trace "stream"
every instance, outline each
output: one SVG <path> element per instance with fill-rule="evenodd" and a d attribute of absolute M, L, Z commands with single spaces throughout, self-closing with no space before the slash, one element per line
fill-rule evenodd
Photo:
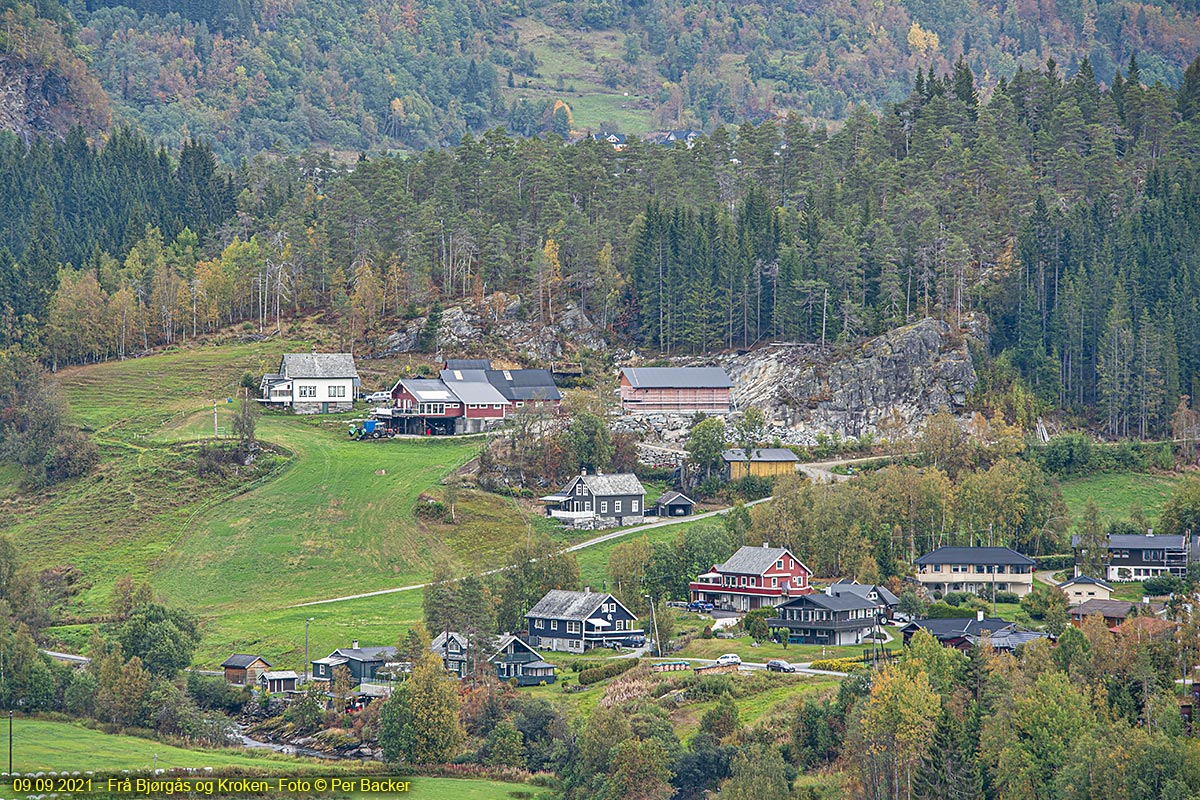
<path fill-rule="evenodd" d="M 243 730 L 239 728 L 237 735 L 243 747 L 254 749 L 267 749 L 288 755 L 300 757 L 311 757 L 323 759 L 343 759 L 347 757 L 334 753 L 326 753 L 298 746 L 255 740 L 245 734 Z"/>

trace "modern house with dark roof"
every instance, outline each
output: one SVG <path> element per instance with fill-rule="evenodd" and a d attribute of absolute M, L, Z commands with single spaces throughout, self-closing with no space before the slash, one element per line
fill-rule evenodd
<path fill-rule="evenodd" d="M 614 150 L 620 151 L 625 149 L 627 145 L 627 138 L 625 134 L 602 131 L 591 135 L 593 140 L 599 142 L 605 142 L 611 145 Z"/>
<path fill-rule="evenodd" d="M 658 517 L 672 517 L 687 516 L 693 513 L 695 504 L 693 500 L 680 492 L 673 490 L 668 490 L 657 499 L 654 505 Z"/>
<path fill-rule="evenodd" d="M 555 383 L 551 371 L 543 369 L 517 369 L 513 370 L 495 369 L 486 369 L 485 378 L 517 409 L 527 407 L 557 410 L 561 402 L 562 396 Z"/>
<path fill-rule="evenodd" d="M 398 664 L 396 647 L 360 647 L 356 639 L 349 648 L 339 648 L 325 658 L 312 660 L 312 678 L 316 680 L 333 682 L 336 668 L 343 666 L 349 671 L 352 685 L 356 685 L 364 681 L 369 681 L 375 678 L 377 672 L 386 666 Z"/>
<path fill-rule="evenodd" d="M 496 653 L 489 658 L 488 662 L 494 666 L 498 678 L 502 681 L 515 680 L 518 686 L 531 686 L 553 684 L 556 680 L 556 666 L 545 661 L 535 649 L 519 637 L 509 635 L 499 642 Z"/>
<path fill-rule="evenodd" d="M 1109 581 L 1139 581 L 1146 578 L 1167 575 L 1185 578 L 1190 561 L 1200 560 L 1200 548 L 1186 535 L 1161 535 L 1150 532 L 1146 534 L 1110 534 L 1107 538 L 1106 568 L 1104 578 Z M 1075 552 L 1077 565 L 1081 557 L 1079 536 L 1072 536 L 1072 546 Z"/>
<path fill-rule="evenodd" d="M 559 492 L 540 498 L 546 504 L 547 516 L 560 520 L 567 526 L 584 529 L 596 529 L 626 525 L 641 524 L 644 520 L 644 488 L 634 474 L 593 475 L 583 474 L 574 478 Z"/>
<path fill-rule="evenodd" d="M 774 477 L 780 475 L 795 473 L 799 458 L 792 450 L 785 448 L 753 448 L 749 460 L 743 448 L 734 448 L 723 451 L 722 456 L 727 480 L 738 480 L 749 476 L 762 477 Z"/>
<path fill-rule="evenodd" d="M 555 589 L 548 592 L 525 616 L 528 623 L 528 642 L 530 646 L 556 651 L 583 652 L 598 646 L 607 646 L 633 635 L 645 633 L 638 625 L 637 617 L 610 594 L 591 592 L 589 588 L 581 592 Z"/>
<path fill-rule="evenodd" d="M 916 559 L 917 572 L 916 579 L 929 591 L 944 594 L 950 592 L 967 592 L 976 594 L 998 591 L 1013 592 L 1022 598 L 1032 591 L 1035 563 L 1032 559 L 1006 547 L 941 547 Z"/>
<path fill-rule="evenodd" d="M 744 612 L 760 608 L 770 608 L 791 597 L 814 592 L 809 583 L 812 571 L 786 548 L 772 548 L 765 544 L 761 547 L 743 546 L 722 564 L 714 565 L 710 571 L 700 575 L 689 584 L 689 594 L 692 601 L 712 603 L 718 609 Z"/>
<path fill-rule="evenodd" d="M 224 671 L 224 678 L 227 683 L 245 686 L 254 686 L 260 674 L 270 669 L 270 663 L 257 655 L 243 654 L 233 654 L 220 665 Z"/>
<path fill-rule="evenodd" d="M 1164 613 L 1165 607 L 1162 603 L 1146 602 L 1137 602 L 1109 599 L 1090 599 L 1068 610 L 1072 623 L 1077 627 L 1081 627 L 1084 619 L 1090 616 L 1103 617 L 1106 625 L 1111 628 L 1119 625 L 1131 616 L 1144 616 L 1159 617 Z"/>
<path fill-rule="evenodd" d="M 503 419 L 508 411 L 513 408 L 511 403 L 486 377 L 486 369 L 448 369 L 441 371 L 441 378 L 445 386 L 462 402 L 463 414 L 456 421 L 456 433 L 476 433 L 484 431 Z"/>
<path fill-rule="evenodd" d="M 1066 596 L 1070 605 L 1078 605 L 1092 599 L 1105 600 L 1110 599 L 1113 588 L 1110 584 L 1102 580 L 1084 575 L 1078 575 L 1057 585 Z"/>
<path fill-rule="evenodd" d="M 899 602 L 899 598 L 887 588 L 881 585 L 860 584 L 852 579 L 835 582 L 823 590 L 825 594 L 832 596 L 857 596 L 872 603 L 876 609 L 877 615 L 882 618 L 891 619 L 895 609 Z"/>
<path fill-rule="evenodd" d="M 690 414 L 698 411 L 713 414 L 726 414 L 730 410 L 732 382 L 722 367 L 683 367 L 679 368 L 625 368 L 620 371 L 620 398 L 623 411 L 634 413 L 679 413 Z"/>
<path fill-rule="evenodd" d="M 360 382 L 352 354 L 345 353 L 314 353 L 308 354 L 284 354 L 278 372 L 265 374 L 260 382 L 261 401 L 265 406 L 290 407 L 297 413 L 325 413 L 351 410 Z"/>
<path fill-rule="evenodd" d="M 862 643 L 879 621 L 876 604 L 872 601 L 854 594 L 829 595 L 822 593 L 812 593 L 791 598 L 777 605 L 777 616 L 766 621 L 771 632 L 788 636 L 788 643 L 834 645 L 856 645 Z"/>
<path fill-rule="evenodd" d="M 973 647 L 986 638 L 994 650 L 1011 652 L 1023 644 L 1048 637 L 1045 632 L 1022 630 L 1017 624 L 998 618 L 987 618 L 980 610 L 975 617 L 917 620 L 901 628 L 904 644 L 908 644 L 914 634 L 923 629 L 944 646 L 966 651 Z"/>

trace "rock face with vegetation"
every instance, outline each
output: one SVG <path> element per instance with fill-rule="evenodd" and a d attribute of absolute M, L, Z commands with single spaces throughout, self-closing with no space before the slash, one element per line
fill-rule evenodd
<path fill-rule="evenodd" d="M 889 436 L 917 431 L 928 416 L 944 409 L 954 413 L 961 410 L 978 379 L 965 341 L 952 335 L 949 324 L 931 319 L 926 319 L 881 335 L 845 352 L 830 348 L 773 346 L 731 359 L 726 365 L 734 382 L 734 402 L 740 410 L 752 406 L 761 409 L 784 440 L 800 443 L 819 432 L 857 438 L 867 433 Z"/>

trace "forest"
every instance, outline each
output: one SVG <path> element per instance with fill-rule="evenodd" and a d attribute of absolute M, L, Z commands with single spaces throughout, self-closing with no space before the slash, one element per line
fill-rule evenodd
<path fill-rule="evenodd" d="M 978 341 L 984 403 L 1018 424 L 1056 408 L 1114 437 L 1164 435 L 1181 397 L 1200 390 L 1200 59 L 1189 67 L 1179 90 L 1145 85 L 1135 58 L 1109 89 L 1100 87 L 1087 61 L 1069 78 L 1053 64 L 1002 83 L 985 103 L 965 61 L 943 76 L 920 74 L 909 97 L 877 114 L 859 109 L 834 131 L 790 117 L 718 130 L 691 149 L 634 143 L 619 153 L 605 143 L 512 137 L 497 129 L 412 158 L 366 156 L 344 165 L 323 154 L 256 158 L 230 171 L 205 144 L 187 143 L 177 153 L 155 148 L 143 134 L 120 129 L 106 146 L 88 145 L 80 134 L 30 148 L 0 136 L 0 181 L 4 181 L 0 268 L 18 279 L 4 282 L 4 340 L 41 354 L 48 365 L 108 359 L 244 321 L 280 328 L 290 315 L 316 309 L 330 312 L 346 339 L 371 343 L 394 321 L 424 315 L 430 301 L 492 307 L 515 294 L 528 320 L 547 325 L 573 306 L 620 340 L 669 355 L 748 346 L 769 338 L 845 344 L 925 316 L 939 316 Z"/>

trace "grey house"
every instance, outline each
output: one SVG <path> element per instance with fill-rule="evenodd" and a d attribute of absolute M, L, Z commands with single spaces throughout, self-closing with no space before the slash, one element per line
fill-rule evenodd
<path fill-rule="evenodd" d="M 497 677 L 502 681 L 515 680 L 518 686 L 534 686 L 544 684 L 553 684 L 556 680 L 556 666 L 543 660 L 542 656 L 523 640 L 515 636 L 507 636 L 499 644 L 498 651 L 488 660 L 495 668 Z"/>
<path fill-rule="evenodd" d="M 877 620 L 877 610 L 875 602 L 851 593 L 836 595 L 814 593 L 795 597 L 776 606 L 777 616 L 767 620 L 769 630 L 787 635 L 789 642 L 796 643 L 832 645 L 858 645 L 870 633 Z"/>
<path fill-rule="evenodd" d="M 397 650 L 393 647 L 360 647 L 356 639 L 349 648 L 339 648 L 325 658 L 312 661 L 312 679 L 332 682 L 335 677 L 335 669 L 343 666 L 349 671 L 352 685 L 372 680 L 378 671 L 387 666 L 397 664 Z"/>
<path fill-rule="evenodd" d="M 1150 532 L 1146 534 L 1112 534 L 1107 537 L 1107 546 L 1105 575 L 1100 576 L 1109 581 L 1139 581 L 1149 577 L 1168 575 L 1185 578 L 1190 563 L 1200 555 L 1187 535 L 1161 535 Z M 1072 545 L 1075 550 L 1077 565 L 1081 557 L 1079 536 L 1072 536 Z"/>
<path fill-rule="evenodd" d="M 461 679 L 467 674 L 468 664 L 468 652 L 469 646 L 467 638 L 455 631 L 441 633 L 433 639 L 430 648 L 432 652 L 441 657 L 444 667 Z"/>
<path fill-rule="evenodd" d="M 528 642 L 530 646 L 558 651 L 583 652 L 598 646 L 606 646 L 645 631 L 638 627 L 637 617 L 610 594 L 585 591 L 550 590 L 525 616 L 528 622 Z"/>
<path fill-rule="evenodd" d="M 645 520 L 644 489 L 637 477 L 632 474 L 594 475 L 583 474 L 574 478 L 559 492 L 540 498 L 547 506 L 547 516 L 560 520 L 570 527 L 585 529 L 593 529 L 640 524 Z"/>

